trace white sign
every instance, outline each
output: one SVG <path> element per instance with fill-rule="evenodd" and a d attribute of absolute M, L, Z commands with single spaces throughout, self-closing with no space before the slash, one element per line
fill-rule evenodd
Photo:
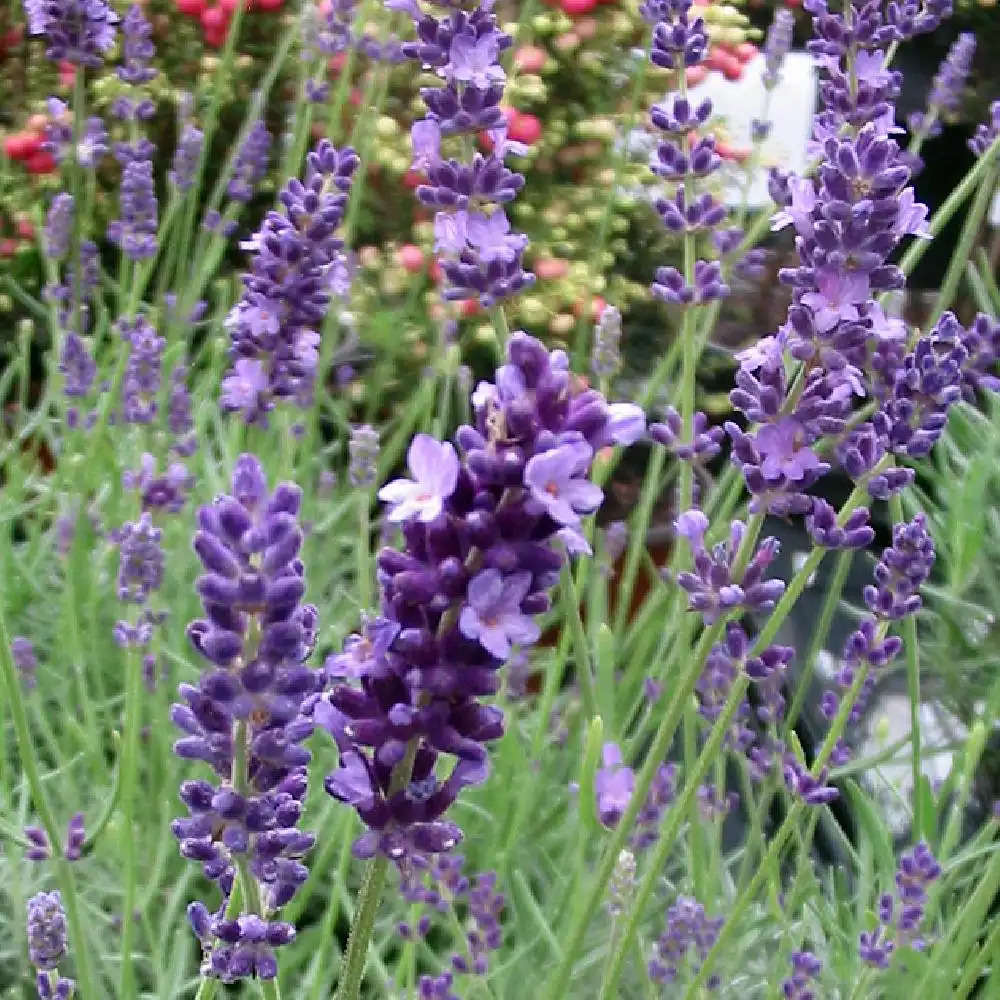
<path fill-rule="evenodd" d="M 752 144 L 752 122 L 765 119 L 771 126 L 769 137 L 761 145 L 758 168 L 751 179 L 746 201 L 750 208 L 764 208 L 770 201 L 767 191 L 767 168 L 773 165 L 802 174 L 807 166 L 807 144 L 811 138 L 816 99 L 816 69 L 813 57 L 806 52 L 791 52 L 785 59 L 777 86 L 771 93 L 765 117 L 766 92 L 762 80 L 765 62 L 762 53 L 745 65 L 743 78 L 731 82 L 718 72 L 710 73 L 704 81 L 691 89 L 692 99 L 710 98 L 717 118 L 724 124 L 730 145 L 736 149 L 750 149 Z M 726 203 L 738 207 L 743 199 L 744 171 L 736 171 L 726 190 Z"/>

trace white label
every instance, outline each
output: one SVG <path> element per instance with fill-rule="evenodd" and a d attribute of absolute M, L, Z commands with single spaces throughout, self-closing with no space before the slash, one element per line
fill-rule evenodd
<path fill-rule="evenodd" d="M 750 208 L 763 208 L 770 203 L 767 188 L 767 168 L 773 166 L 800 173 L 807 167 L 807 145 L 811 137 L 816 98 L 816 69 L 813 57 L 806 52 L 790 52 L 784 61 L 778 83 L 767 102 L 762 78 L 765 62 L 762 53 L 746 64 L 743 77 L 737 81 L 729 81 L 721 73 L 713 72 L 699 85 L 690 89 L 693 98 L 710 98 L 717 118 L 724 124 L 729 143 L 734 149 L 751 149 L 753 120 L 767 120 L 771 126 L 769 137 L 761 144 L 758 168 L 750 180 L 746 201 Z M 738 167 L 731 174 L 726 186 L 725 199 L 730 206 L 738 207 L 743 202 L 744 170 Z"/>
<path fill-rule="evenodd" d="M 991 205 L 989 216 L 989 222 L 992 227 L 996 228 L 1000 228 L 1000 189 L 998 189 L 994 195 Z"/>

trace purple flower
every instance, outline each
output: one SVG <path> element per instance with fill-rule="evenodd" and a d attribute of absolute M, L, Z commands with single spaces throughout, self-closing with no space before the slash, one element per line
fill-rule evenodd
<path fill-rule="evenodd" d="M 297 521 L 302 491 L 286 482 L 269 491 L 262 467 L 252 455 L 238 458 L 232 477 L 232 493 L 199 510 L 194 546 L 205 570 L 196 585 L 207 616 L 188 625 L 189 639 L 206 664 L 197 685 L 182 684 L 170 717 L 182 734 L 174 749 L 181 759 L 204 762 L 213 770 L 217 780 L 195 779 L 183 782 L 180 795 L 189 813 L 172 824 L 182 855 L 201 864 L 205 876 L 218 883 L 224 898 L 215 916 L 200 902 L 189 905 L 188 918 L 205 951 L 202 973 L 230 982 L 253 975 L 267 980 L 278 973 L 273 950 L 294 938 L 294 927 L 274 916 L 290 900 L 309 873 L 301 860 L 315 839 L 297 828 L 307 787 L 308 752 L 302 744 L 312 731 L 312 722 L 301 715 L 305 700 L 315 693 L 319 675 L 305 664 L 315 642 L 317 615 L 314 606 L 300 604 L 305 592 L 304 569 L 298 556 L 303 537 Z M 248 871 L 267 917 L 250 912 L 235 917 L 225 912 L 239 862 Z"/>
<path fill-rule="evenodd" d="M 529 479 L 533 459 L 564 449 L 587 458 L 578 473 L 586 475 L 594 441 L 607 439 L 612 414 L 602 395 L 570 379 L 567 356 L 517 331 L 508 339 L 506 363 L 474 393 L 475 424 L 459 428 L 457 453 L 422 435 L 411 449 L 411 480 L 398 481 L 387 497 L 398 517 L 402 503 L 410 506 L 402 521 L 402 548 L 384 548 L 377 557 L 382 623 L 365 625 L 364 636 L 352 638 L 346 652 L 328 663 L 328 690 L 310 706 L 313 720 L 338 744 L 339 766 L 325 780 L 328 793 L 356 809 L 367 830 L 353 845 L 356 857 L 389 856 L 403 868 L 426 863 L 426 855 L 449 852 L 461 839 L 461 830 L 445 815 L 464 787 L 482 784 L 490 773 L 486 745 L 503 735 L 503 712 L 482 700 L 500 690 L 499 671 L 511 654 L 511 643 L 531 642 L 538 634 L 531 620 L 550 609 L 549 595 L 567 558 L 559 523 L 536 497 Z"/>
<path fill-rule="evenodd" d="M 162 475 L 158 471 L 156 459 L 152 454 L 144 453 L 140 459 L 140 469 L 123 473 L 123 485 L 125 489 L 138 491 L 141 496 L 142 510 L 150 512 L 161 511 L 176 513 L 182 509 L 193 484 L 193 478 L 182 463 L 176 462 L 170 464 Z"/>
<path fill-rule="evenodd" d="M 665 929 L 654 945 L 654 957 L 648 964 L 648 975 L 653 982 L 660 985 L 676 981 L 683 965 L 690 963 L 692 970 L 696 972 L 712 948 L 724 922 L 723 918 L 708 918 L 704 907 L 693 898 L 681 895 L 668 909 Z M 713 990 L 718 984 L 718 978 L 712 975 L 705 984 Z"/>
<path fill-rule="evenodd" d="M 118 331 L 128 346 L 128 360 L 122 383 L 122 416 L 126 424 L 150 424 L 155 417 L 158 409 L 157 398 L 160 392 L 162 377 L 162 356 L 167 341 L 159 335 L 143 315 L 131 320 L 123 319 L 118 322 Z"/>
<path fill-rule="evenodd" d="M 120 20 L 105 0 L 23 0 L 30 34 L 45 37 L 47 45 L 46 55 L 53 61 L 67 61 L 79 66 L 98 68 L 102 65 L 102 56 L 114 45 L 115 35 L 114 25 Z"/>
<path fill-rule="evenodd" d="M 163 582 L 164 568 L 164 554 L 161 543 L 162 533 L 152 522 L 149 512 L 142 514 L 137 522 L 128 522 L 114 532 L 112 538 L 119 546 L 120 560 L 117 581 L 117 593 L 119 601 L 140 605 L 146 603 L 151 594 L 159 589 Z"/>
<path fill-rule="evenodd" d="M 816 1000 L 816 993 L 810 986 L 822 970 L 822 962 L 809 951 L 792 952 L 791 958 L 792 974 L 782 982 L 782 997 L 786 1000 Z"/>
<path fill-rule="evenodd" d="M 61 193 L 56 195 L 49 207 L 44 234 L 44 251 L 53 260 L 60 260 L 67 256 L 69 249 L 74 217 L 74 201 L 72 195 L 65 193 Z"/>
<path fill-rule="evenodd" d="M 689 595 L 689 610 L 700 612 L 706 624 L 711 624 L 724 614 L 742 608 L 751 612 L 770 611 L 784 591 L 785 583 L 778 579 L 764 580 L 764 574 L 777 555 L 780 547 L 776 539 L 770 536 L 762 541 L 739 579 L 734 577 L 736 558 L 746 532 L 746 525 L 740 521 L 732 521 L 728 539 L 717 544 L 710 550 L 705 546 L 704 537 L 709 522 L 701 511 L 693 510 L 681 514 L 674 524 L 678 533 L 689 540 L 694 560 L 693 570 L 677 573 L 676 581 Z"/>
<path fill-rule="evenodd" d="M 60 891 L 42 892 L 35 895 L 27 903 L 27 933 L 29 956 L 32 963 L 40 973 L 53 972 L 66 957 L 68 944 L 66 917 Z"/>
<path fill-rule="evenodd" d="M 449 61 L 442 74 L 451 82 L 466 84 L 477 90 L 487 90 L 494 84 L 504 84 L 505 74 L 498 61 L 499 51 L 499 38 L 491 32 L 477 37 L 474 31 L 467 31 L 455 36 L 451 45 Z"/>
<path fill-rule="evenodd" d="M 424 522 L 432 521 L 441 514 L 445 501 L 451 496 L 456 487 L 459 469 L 459 462 L 453 446 L 448 442 L 439 442 L 425 434 L 419 434 L 413 439 L 408 452 L 408 467 L 414 479 L 397 479 L 379 489 L 378 498 L 391 505 L 389 520 L 396 522 L 405 521 L 415 517 Z"/>
<path fill-rule="evenodd" d="M 68 822 L 64 853 L 67 861 L 77 861 L 81 859 L 86 837 L 83 813 L 75 813 Z"/>
<path fill-rule="evenodd" d="M 29 639 L 19 636 L 14 636 L 11 641 L 11 654 L 16 668 L 21 677 L 21 682 L 26 689 L 33 689 L 38 681 L 36 677 L 38 662 L 33 645 Z"/>
<path fill-rule="evenodd" d="M 922 841 L 900 856 L 895 878 L 896 890 L 895 895 L 886 893 L 879 898 L 879 926 L 872 931 L 862 932 L 859 939 L 859 953 L 863 962 L 877 968 L 889 968 L 891 957 L 897 947 L 908 946 L 921 951 L 926 945 L 920 933 L 927 901 L 927 887 L 941 876 L 942 869 L 927 844 Z"/>
<path fill-rule="evenodd" d="M 157 70 L 149 65 L 156 53 L 152 41 L 152 26 L 146 18 L 140 4 L 132 4 L 122 23 L 123 45 L 123 63 L 116 70 L 119 79 L 130 85 L 139 86 L 149 83 L 157 74 Z"/>
<path fill-rule="evenodd" d="M 169 181 L 182 193 L 188 192 L 193 186 L 204 143 L 204 133 L 188 121 L 184 125 L 177 143 L 171 167 L 168 173 Z"/>
<path fill-rule="evenodd" d="M 495 569 L 488 569 L 479 573 L 470 580 L 467 593 L 467 602 L 462 610 L 459 621 L 461 632 L 468 638 L 478 642 L 495 657 L 505 661 L 511 654 L 511 644 L 532 644 L 540 637 L 540 630 L 536 622 L 521 611 L 521 604 L 531 587 L 532 577 L 531 573 L 515 573 L 505 578 Z"/>
<path fill-rule="evenodd" d="M 987 152 L 1000 137 L 1000 100 L 993 102 L 990 107 L 990 116 L 989 121 L 978 125 L 974 135 L 968 144 L 970 148 L 978 158 L 985 156 Z"/>
<path fill-rule="evenodd" d="M 593 450 L 585 441 L 576 440 L 532 457 L 525 467 L 525 482 L 534 498 L 555 521 L 562 525 L 575 526 L 580 523 L 580 514 L 592 514 L 600 505 L 603 495 L 601 489 L 584 477 L 593 458 Z"/>
<path fill-rule="evenodd" d="M 122 165 L 122 175 L 119 200 L 120 218 L 111 222 L 107 230 L 108 239 L 119 246 L 126 257 L 134 261 L 149 259 L 155 255 L 157 243 L 157 217 L 158 205 L 155 193 L 152 160 L 153 147 L 148 142 L 140 141 L 130 145 L 121 144 L 115 149 L 116 157 Z"/>
<path fill-rule="evenodd" d="M 635 781 L 635 772 L 624 764 L 620 748 L 616 743 L 607 742 L 602 749 L 602 758 L 603 766 L 597 770 L 595 778 L 595 791 L 597 802 L 598 816 L 602 825 L 610 829 L 615 827 L 621 819 L 628 807 L 634 791 Z"/>
<path fill-rule="evenodd" d="M 232 175 L 228 183 L 227 196 L 234 201 L 246 203 L 252 198 L 256 186 L 266 174 L 269 163 L 272 139 L 264 121 L 258 119 L 250 127 L 238 151 L 232 166 Z"/>
<path fill-rule="evenodd" d="M 303 405 L 311 399 L 317 367 L 318 330 L 331 303 L 330 274 L 341 260 L 342 242 L 336 234 L 345 210 L 352 177 L 360 161 L 352 149 L 339 151 L 324 139 L 308 156 L 304 180 L 291 179 L 279 196 L 283 211 L 269 211 L 259 231 L 242 246 L 252 252 L 251 270 L 243 276 L 244 293 L 227 320 L 231 341 L 232 369 L 223 384 L 222 408 L 242 410 L 248 421 L 263 422 L 276 401 L 290 398 Z"/>

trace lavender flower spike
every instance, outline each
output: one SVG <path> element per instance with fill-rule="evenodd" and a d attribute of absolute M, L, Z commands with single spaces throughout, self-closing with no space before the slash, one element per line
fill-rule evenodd
<path fill-rule="evenodd" d="M 482 702 L 500 688 L 499 670 L 512 658 L 513 648 L 538 639 L 537 616 L 549 609 L 549 590 L 557 581 L 567 556 L 563 542 L 564 520 L 578 521 L 580 509 L 595 510 L 602 492 L 585 478 L 595 449 L 611 438 L 615 414 L 602 395 L 571 380 L 564 351 L 548 352 L 540 342 L 516 331 L 507 342 L 507 361 L 496 373 L 495 383 L 482 383 L 472 395 L 475 424 L 458 429 L 457 449 L 420 436 L 411 448 L 410 467 L 416 481 L 400 480 L 383 497 L 395 504 L 391 514 L 402 523 L 403 549 L 383 549 L 378 558 L 382 618 L 364 623 L 361 634 L 349 638 L 344 655 L 332 658 L 328 672 L 331 688 L 311 706 L 313 719 L 331 734 L 339 751 L 339 767 L 325 779 L 327 792 L 356 810 L 368 829 L 353 847 L 357 857 L 388 856 L 405 869 L 454 848 L 462 832 L 444 815 L 464 787 L 484 783 L 490 770 L 486 745 L 503 735 L 503 715 L 496 706 Z"/>
<path fill-rule="evenodd" d="M 190 624 L 187 635 L 207 665 L 197 685 L 182 684 L 170 717 L 184 735 L 174 746 L 179 757 L 208 764 L 217 780 L 185 780 L 179 792 L 190 814 L 172 823 L 183 856 L 200 863 L 206 876 L 219 884 L 224 899 L 215 915 L 200 901 L 189 905 L 188 916 L 205 954 L 201 973 L 228 982 L 251 976 L 272 980 L 278 972 L 274 949 L 293 939 L 295 927 L 274 917 L 293 896 L 309 872 L 301 862 L 315 838 L 297 828 L 305 797 L 310 754 L 302 745 L 313 725 L 300 714 L 305 699 L 316 691 L 318 673 L 305 666 L 316 635 L 317 609 L 300 603 L 305 591 L 304 570 L 298 555 L 303 536 L 297 521 L 302 493 L 293 483 L 280 484 L 271 493 L 257 458 L 244 454 L 235 464 L 231 493 L 200 509 L 194 546 L 206 571 L 196 584 L 207 616 Z M 245 912 L 235 917 L 224 913 L 238 869 L 256 888 L 257 903 L 244 899 Z"/>
<path fill-rule="evenodd" d="M 60 891 L 38 893 L 27 902 L 27 935 L 30 960 L 37 970 L 36 986 L 41 1000 L 69 1000 L 74 992 L 75 984 L 72 980 L 58 977 L 56 970 L 67 954 L 67 937 L 66 916 Z"/>
<path fill-rule="evenodd" d="M 115 25 L 119 19 L 106 0 L 24 0 L 24 8 L 27 15 L 29 34 L 44 36 L 48 45 L 46 56 L 53 61 L 66 61 L 78 66 L 98 68 L 102 65 L 102 56 L 114 45 Z"/>

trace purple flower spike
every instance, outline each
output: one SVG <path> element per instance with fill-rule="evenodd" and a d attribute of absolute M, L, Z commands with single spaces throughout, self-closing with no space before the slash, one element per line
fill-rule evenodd
<path fill-rule="evenodd" d="M 28 901 L 27 912 L 27 932 L 29 956 L 32 963 L 39 972 L 53 972 L 67 955 L 68 937 L 65 911 L 59 891 L 38 893 Z"/>
<path fill-rule="evenodd" d="M 205 571 L 196 584 L 206 616 L 189 624 L 187 636 L 206 664 L 197 685 L 182 683 L 170 716 L 182 735 L 173 748 L 179 757 L 209 765 L 216 778 L 185 780 L 179 792 L 189 814 L 171 825 L 182 855 L 200 864 L 205 875 L 219 885 L 224 899 L 214 916 L 200 902 L 189 906 L 189 919 L 204 948 L 202 973 L 228 982 L 247 977 L 273 978 L 277 971 L 274 949 L 293 939 L 294 927 L 273 917 L 294 895 L 309 873 L 302 861 L 315 838 L 297 828 L 306 793 L 309 752 L 303 745 L 314 726 L 302 713 L 306 700 L 315 694 L 320 675 L 306 665 L 317 633 L 317 609 L 301 603 L 305 592 L 304 569 L 298 556 L 303 537 L 298 519 L 302 491 L 287 482 L 270 491 L 262 467 L 254 456 L 242 455 L 232 475 L 232 493 L 199 510 L 194 546 Z M 239 863 L 255 881 L 265 917 L 252 912 L 235 916 L 225 913 Z"/>
<path fill-rule="evenodd" d="M 598 816 L 602 825 L 610 829 L 616 826 L 627 809 L 634 791 L 635 781 L 635 772 L 624 764 L 620 748 L 617 744 L 610 742 L 604 745 L 602 752 L 603 765 L 596 773 L 595 782 Z"/>
<path fill-rule="evenodd" d="M 482 784 L 490 771 L 486 746 L 504 734 L 502 711 L 483 701 L 501 688 L 500 668 L 520 669 L 512 647 L 531 645 L 540 635 L 536 619 L 550 608 L 549 591 L 557 582 L 575 538 L 564 535 L 584 510 L 593 511 L 601 500 L 601 491 L 586 479 L 596 445 L 613 439 L 621 415 L 601 395 L 570 378 L 567 356 L 518 331 L 508 339 L 506 362 L 472 394 L 475 423 L 458 429 L 455 448 L 421 434 L 409 449 L 412 479 L 398 480 L 381 491 L 402 527 L 403 546 L 379 552 L 380 617 L 367 622 L 326 665 L 327 691 L 308 705 L 313 722 L 332 736 L 339 753 L 339 765 L 325 780 L 327 793 L 354 808 L 368 829 L 353 845 L 356 857 L 389 856 L 405 871 L 429 864 L 427 856 L 449 852 L 461 840 L 461 831 L 445 815 L 464 787 Z M 239 654 L 239 638 L 218 643 L 227 658 Z M 473 954 L 452 967 L 474 969 L 484 956 Z"/>
<path fill-rule="evenodd" d="M 448 442 L 439 442 L 425 434 L 419 434 L 414 439 L 408 451 L 408 466 L 414 479 L 397 479 L 379 489 L 378 498 L 391 505 L 389 520 L 396 522 L 405 521 L 415 517 L 421 521 L 428 522 L 437 518 L 443 510 L 444 503 L 454 492 L 458 480 L 459 462 L 453 446 Z"/>
<path fill-rule="evenodd" d="M 600 488 L 582 476 L 589 468 L 594 450 L 584 441 L 575 441 L 535 456 L 528 462 L 525 471 L 525 481 L 532 494 L 553 520 L 562 525 L 575 526 L 580 523 L 580 514 L 589 514 L 597 509 L 604 497 Z"/>
<path fill-rule="evenodd" d="M 535 643 L 541 634 L 538 624 L 521 611 L 521 603 L 531 588 L 531 573 L 515 573 L 505 579 L 497 569 L 487 569 L 474 576 L 469 584 L 467 596 L 468 602 L 461 612 L 459 623 L 462 633 L 468 638 L 478 642 L 491 654 L 501 660 L 506 660 L 511 654 L 511 644 L 526 645 Z"/>
<path fill-rule="evenodd" d="M 79 66 L 98 68 L 102 65 L 104 54 L 113 46 L 115 38 L 115 25 L 120 20 L 105 0 L 23 0 L 30 34 L 45 37 L 48 47 L 45 55 L 52 61 L 67 61 Z"/>

